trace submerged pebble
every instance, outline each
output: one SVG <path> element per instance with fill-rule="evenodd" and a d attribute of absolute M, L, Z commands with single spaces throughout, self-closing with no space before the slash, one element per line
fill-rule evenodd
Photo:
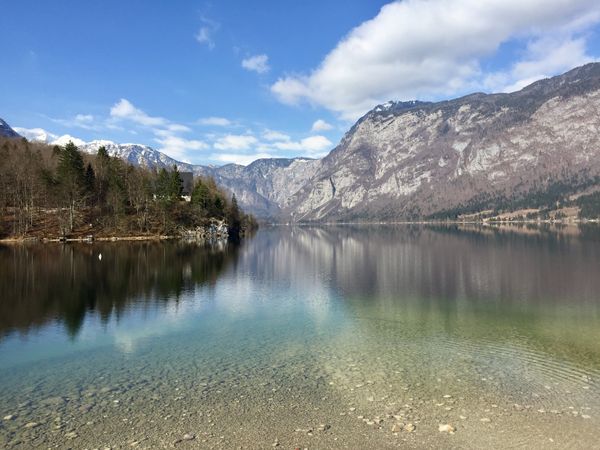
<path fill-rule="evenodd" d="M 392 432 L 397 433 L 403 431 L 404 427 L 404 423 L 397 423 L 392 426 Z"/>
<path fill-rule="evenodd" d="M 453 426 L 449 424 L 440 424 L 438 428 L 439 432 L 446 432 L 452 434 L 456 432 L 456 428 Z"/>
<path fill-rule="evenodd" d="M 409 423 L 405 425 L 403 429 L 406 432 L 412 432 L 416 430 L 416 426 L 414 424 L 410 423 Z"/>

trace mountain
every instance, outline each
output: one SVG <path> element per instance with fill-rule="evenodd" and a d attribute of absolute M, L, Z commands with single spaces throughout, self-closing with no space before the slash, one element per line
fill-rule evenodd
<path fill-rule="evenodd" d="M 11 128 L 4 120 L 0 118 L 0 137 L 16 138 L 21 137 L 18 133 Z"/>
<path fill-rule="evenodd" d="M 44 143 L 48 144 L 54 140 L 55 140 L 59 137 L 41 128 L 36 128 L 30 129 L 18 127 L 14 127 L 14 130 L 18 132 L 21 136 L 25 137 L 28 141 L 32 141 Z"/>
<path fill-rule="evenodd" d="M 246 167 L 231 165 L 213 169 L 209 173 L 222 185 L 235 192 L 243 206 L 260 217 L 269 217 L 287 221 L 328 221 L 397 220 L 442 218 L 488 210 L 510 210 L 551 205 L 560 199 L 564 200 L 600 187 L 600 64 L 592 63 L 553 78 L 538 81 L 520 91 L 508 94 L 489 94 L 477 93 L 453 100 L 438 102 L 390 102 L 377 106 L 360 119 L 345 135 L 337 147 L 321 160 L 258 160 Z"/>
<path fill-rule="evenodd" d="M 257 217 L 274 219 L 283 217 L 283 211 L 290 206 L 290 201 L 293 197 L 314 175 L 320 164 L 320 160 L 304 158 L 271 158 L 257 160 L 247 166 L 232 164 L 219 167 L 194 166 L 194 173 L 197 175 L 212 176 L 218 184 L 233 192 L 244 210 L 250 211 Z"/>
<path fill-rule="evenodd" d="M 390 102 L 377 106 L 358 121 L 327 156 L 318 160 L 304 158 L 282 159 L 260 159 L 247 166 L 232 164 L 218 167 L 185 164 L 147 146 L 136 144 L 118 144 L 108 141 L 81 142 L 79 146 L 86 152 L 95 153 L 101 145 L 106 146 L 111 155 L 120 157 L 133 164 L 156 168 L 177 166 L 181 170 L 215 178 L 218 184 L 235 193 L 241 206 L 258 217 L 289 221 L 400 220 L 407 219 L 440 218 L 489 210 L 517 209 L 547 205 L 600 187 L 600 63 L 592 63 L 553 78 L 538 81 L 520 91 L 508 94 L 473 94 L 457 99 L 439 102 Z M 53 141 L 59 143 L 71 136 L 66 136 Z"/>
<path fill-rule="evenodd" d="M 573 70 L 563 75 L 539 81 L 515 93 L 489 95 L 478 93 L 457 99 L 435 103 L 389 103 L 377 107 L 365 115 L 349 130 L 335 149 L 321 161 L 314 174 L 283 208 L 283 214 L 299 221 L 354 220 L 385 220 L 441 217 L 508 206 L 533 206 L 547 196 L 550 191 L 562 190 L 567 195 L 600 183 L 600 64 L 594 63 Z"/>
<path fill-rule="evenodd" d="M 175 165 L 181 171 L 193 171 L 193 165 L 180 162 L 170 157 L 165 154 L 145 145 L 128 143 L 124 144 L 117 144 L 111 141 L 105 140 L 95 140 L 88 142 L 76 143 L 81 150 L 87 153 L 96 154 L 99 148 L 104 146 L 110 156 L 118 157 L 134 165 L 147 167 L 151 169 L 159 168 L 171 168 Z M 56 142 L 52 144 L 64 145 Z"/>

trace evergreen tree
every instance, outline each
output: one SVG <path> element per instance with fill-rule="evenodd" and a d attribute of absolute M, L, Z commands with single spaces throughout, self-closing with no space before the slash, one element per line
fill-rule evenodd
<path fill-rule="evenodd" d="M 85 185 L 84 165 L 82 157 L 77 148 L 70 140 L 65 147 L 59 150 L 59 160 L 57 168 L 57 181 L 63 197 L 69 208 L 69 231 L 72 231 L 74 227 L 75 212 L 77 203 L 81 201 L 84 193 Z"/>
<path fill-rule="evenodd" d="M 171 178 L 165 168 L 161 168 L 158 173 L 157 180 L 156 178 L 155 192 L 157 199 L 163 201 L 168 201 L 170 196 L 170 192 Z"/>
<path fill-rule="evenodd" d="M 163 168 L 159 172 L 156 184 L 156 192 L 157 198 L 168 203 L 172 203 L 180 199 L 183 191 L 183 182 L 176 166 L 173 166 L 173 170 L 170 172 Z"/>
<path fill-rule="evenodd" d="M 214 199 L 213 204 L 212 214 L 216 217 L 222 218 L 224 215 L 225 200 L 222 198 L 220 194 L 217 194 Z"/>
<path fill-rule="evenodd" d="M 84 184 L 86 193 L 90 196 L 94 193 L 96 181 L 95 172 L 91 164 L 92 163 L 88 163 L 86 167 L 84 178 Z"/>
<path fill-rule="evenodd" d="M 233 236 L 239 236 L 241 228 L 241 213 L 237 201 L 235 194 L 233 194 L 229 205 L 227 209 L 226 219 L 227 219 L 229 231 L 229 234 Z"/>
<path fill-rule="evenodd" d="M 183 193 L 183 181 L 178 170 L 174 164 L 171 174 L 170 173 L 169 194 L 173 201 L 180 200 Z"/>
<path fill-rule="evenodd" d="M 191 199 L 192 204 L 198 207 L 205 212 L 208 208 L 210 203 L 210 192 L 208 186 L 200 178 L 196 183 L 192 192 Z"/>
<path fill-rule="evenodd" d="M 109 181 L 108 180 L 109 176 L 110 158 L 105 147 L 101 146 L 98 150 L 96 159 L 95 160 L 96 193 L 95 202 L 102 207 L 105 207 L 109 185 L 108 187 Z"/>

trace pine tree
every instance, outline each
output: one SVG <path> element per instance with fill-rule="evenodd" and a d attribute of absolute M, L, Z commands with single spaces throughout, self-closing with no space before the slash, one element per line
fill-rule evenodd
<path fill-rule="evenodd" d="M 84 178 L 84 183 L 86 194 L 91 198 L 95 191 L 95 187 L 96 181 L 95 172 L 91 164 L 92 163 L 88 163 L 86 167 Z"/>
<path fill-rule="evenodd" d="M 239 236 L 241 228 L 241 213 L 237 201 L 235 194 L 233 194 L 229 205 L 227 211 L 226 217 L 228 224 L 229 235 L 234 236 Z"/>
<path fill-rule="evenodd" d="M 58 150 L 59 154 L 59 160 L 57 168 L 57 180 L 64 199 L 68 205 L 69 211 L 69 231 L 72 231 L 74 227 L 74 218 L 77 204 L 82 198 L 84 193 L 85 185 L 84 165 L 83 160 L 76 146 L 70 140 L 65 147 Z"/>
<path fill-rule="evenodd" d="M 170 173 L 169 194 L 173 201 L 180 200 L 183 193 L 183 181 L 178 170 L 174 164 L 171 174 Z"/>
<path fill-rule="evenodd" d="M 98 150 L 95 162 L 96 194 L 95 202 L 102 207 L 105 207 L 108 190 L 110 162 L 110 158 L 105 147 L 101 146 Z"/>
<path fill-rule="evenodd" d="M 192 192 L 191 199 L 192 204 L 200 208 L 205 213 L 209 206 L 210 200 L 210 192 L 208 187 L 200 178 L 196 183 L 196 184 Z"/>
<path fill-rule="evenodd" d="M 158 173 L 156 181 L 155 189 L 156 199 L 163 201 L 168 201 L 170 196 L 170 187 L 171 179 L 168 172 L 162 167 Z"/>

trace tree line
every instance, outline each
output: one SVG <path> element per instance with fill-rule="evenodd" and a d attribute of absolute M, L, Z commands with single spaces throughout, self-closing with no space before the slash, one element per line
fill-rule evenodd
<path fill-rule="evenodd" d="M 241 211 L 234 196 L 230 196 L 211 178 L 196 177 L 190 203 L 182 200 L 183 183 L 177 168 L 155 170 L 131 165 L 119 158 L 109 156 L 105 147 L 100 147 L 96 155 L 83 154 L 71 141 L 63 147 L 28 142 L 24 139 L 0 139 L 0 237 L 15 236 L 48 236 L 57 234 L 61 236 L 147 234 L 173 234 L 180 230 L 206 225 L 215 219 L 227 221 L 231 236 L 236 236 L 257 226 L 254 218 Z"/>

